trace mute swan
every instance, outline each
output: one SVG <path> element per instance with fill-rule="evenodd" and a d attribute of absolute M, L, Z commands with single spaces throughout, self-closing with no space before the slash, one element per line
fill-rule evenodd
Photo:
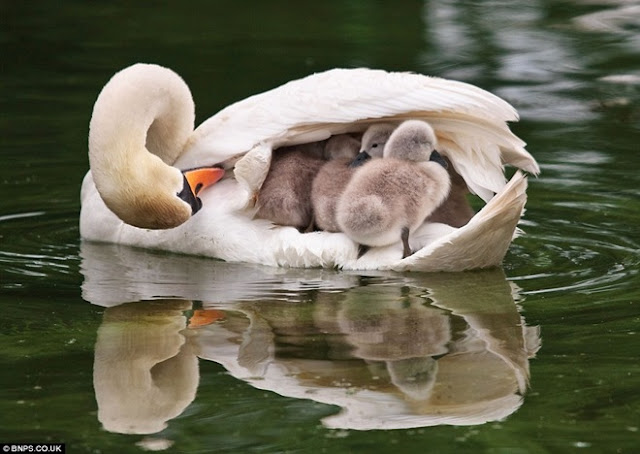
<path fill-rule="evenodd" d="M 445 167 L 445 163 L 435 149 L 437 141 L 434 131 L 425 121 L 410 120 L 401 124 L 390 136 L 384 148 L 383 159 L 372 161 L 361 167 L 355 172 L 339 199 L 336 209 L 336 221 L 342 232 L 358 243 L 367 246 L 386 246 L 402 240 L 404 258 L 410 255 L 409 237 L 423 222 L 446 198 L 450 189 L 450 179 Z"/>
<path fill-rule="evenodd" d="M 258 263 L 275 266 L 441 271 L 455 271 L 499 265 L 511 243 L 526 200 L 526 178 L 518 171 L 507 185 L 502 165 L 509 164 L 535 174 L 540 171 L 535 160 L 524 148 L 524 143 L 510 132 L 506 122 L 518 120 L 517 112 L 502 99 L 470 84 L 415 74 L 363 69 L 334 69 L 303 78 L 230 105 L 190 132 L 194 104 L 181 78 L 171 70 L 155 65 L 136 64 L 115 74 L 98 97 L 91 122 L 89 150 L 91 168 L 83 181 L 81 193 L 80 235 L 84 239 L 214 257 L 229 261 Z M 441 153 L 448 158 L 473 192 L 489 203 L 462 229 L 442 228 L 442 224 L 423 225 L 412 239 L 413 256 L 398 261 L 398 245 L 374 249 L 358 260 L 358 246 L 345 235 L 322 232 L 302 234 L 291 227 L 274 227 L 271 222 L 252 218 L 251 203 L 267 174 L 273 148 L 326 140 L 333 134 L 361 133 L 375 122 L 400 122 L 408 118 L 427 120 L 437 133 Z M 139 229 L 122 221 L 134 224 L 140 209 L 160 203 L 159 198 L 171 198 L 185 186 L 179 170 L 219 164 L 227 170 L 234 161 L 233 178 L 226 178 L 198 194 L 204 207 L 192 216 L 192 209 L 177 198 L 182 216 L 189 219 L 177 227 L 164 230 Z M 146 227 L 162 227 L 165 221 L 153 215 Z M 138 145 L 146 143 L 150 154 Z"/>

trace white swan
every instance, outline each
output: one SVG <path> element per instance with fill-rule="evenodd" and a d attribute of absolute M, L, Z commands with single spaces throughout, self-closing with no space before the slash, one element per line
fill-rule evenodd
<path fill-rule="evenodd" d="M 507 185 L 502 164 L 510 164 L 537 175 L 539 169 L 535 160 L 524 148 L 524 142 L 512 134 L 505 122 L 518 120 L 516 111 L 505 101 L 481 89 L 467 84 L 415 74 L 363 69 L 337 69 L 315 74 L 228 106 L 193 131 L 193 100 L 180 76 L 160 66 L 136 64 L 115 74 L 100 93 L 92 115 L 89 148 L 91 170 L 84 179 L 81 194 L 80 235 L 85 239 L 213 257 L 234 261 L 298 267 L 335 267 L 347 269 L 441 270 L 454 271 L 499 265 L 512 239 L 526 200 L 526 178 L 518 171 Z M 401 244 L 374 249 L 358 260 L 357 245 L 343 234 L 322 232 L 302 234 L 292 227 L 274 227 L 270 222 L 252 218 L 251 204 L 268 171 L 272 150 L 277 147 L 323 140 L 335 134 L 364 131 L 370 124 L 382 121 L 399 122 L 408 118 L 424 119 L 434 127 L 441 150 L 468 184 L 470 190 L 489 202 L 466 226 L 457 230 L 441 224 L 425 224 L 413 235 L 411 247 L 418 252 L 402 260 Z M 179 170 L 235 162 L 234 178 L 226 179 L 199 194 L 203 208 L 192 217 L 193 207 L 175 195 L 187 189 Z M 165 230 L 149 230 L 130 226 L 121 220 L 144 227 L 162 229 L 180 224 Z"/>

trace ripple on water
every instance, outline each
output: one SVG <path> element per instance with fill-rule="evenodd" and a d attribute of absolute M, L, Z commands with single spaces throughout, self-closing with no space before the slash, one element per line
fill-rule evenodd
<path fill-rule="evenodd" d="M 558 292 L 578 292 L 588 294 L 606 291 L 628 285 L 631 277 L 637 275 L 640 262 L 640 250 L 635 239 L 630 236 L 625 236 L 619 232 L 617 224 L 611 224 L 608 229 L 606 224 L 596 225 L 578 221 L 572 222 L 564 220 L 550 220 L 546 223 L 529 223 L 524 229 L 528 233 L 514 244 L 509 256 L 510 268 L 521 270 L 522 274 L 511 277 L 515 280 L 538 282 L 536 286 L 524 294 L 540 294 Z"/>
<path fill-rule="evenodd" d="M 0 267 L 2 271 L 2 278 L 0 284 L 3 288 L 19 288 L 31 280 L 44 279 L 62 275 L 75 275 L 78 261 L 77 248 L 78 243 L 77 212 L 63 212 L 54 214 L 44 211 L 33 211 L 22 213 L 13 213 L 0 216 Z"/>

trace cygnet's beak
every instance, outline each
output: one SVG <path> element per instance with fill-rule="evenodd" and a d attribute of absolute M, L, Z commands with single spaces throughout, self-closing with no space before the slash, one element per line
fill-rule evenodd
<path fill-rule="evenodd" d="M 365 151 L 361 151 L 354 159 L 349 165 L 351 168 L 358 167 L 365 163 L 367 160 L 371 159 L 371 156 Z"/>
<path fill-rule="evenodd" d="M 430 156 L 430 161 L 433 161 L 441 165 L 446 169 L 448 168 L 448 165 L 446 161 L 442 156 L 442 155 L 435 150 L 434 150 Z"/>
<path fill-rule="evenodd" d="M 204 189 L 212 185 L 221 179 L 225 173 L 224 169 L 217 167 L 201 167 L 183 171 L 184 181 L 183 190 L 176 195 L 189 204 L 192 210 L 192 215 L 199 211 L 202 206 L 202 201 L 196 196 Z"/>

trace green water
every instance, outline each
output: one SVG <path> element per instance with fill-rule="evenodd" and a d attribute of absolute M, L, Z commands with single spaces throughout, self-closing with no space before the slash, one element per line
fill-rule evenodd
<path fill-rule="evenodd" d="M 386 453 L 632 453 L 640 451 L 640 245 L 640 9 L 631 2 L 459 2 L 439 1 L 373 2 L 333 1 L 311 4 L 284 2 L 190 2 L 187 8 L 163 2 L 109 3 L 0 2 L 0 157 L 0 337 L 0 442 L 66 442 L 67 452 L 139 452 L 153 448 L 186 453 Z M 306 74 L 338 66 L 364 66 L 413 71 L 472 82 L 509 100 L 522 115 L 513 128 L 542 166 L 540 178 L 530 180 L 526 215 L 521 227 L 527 232 L 512 245 L 502 269 L 453 275 L 354 274 L 316 270 L 280 270 L 81 243 L 78 234 L 79 185 L 88 167 L 86 139 L 91 108 L 101 87 L 116 70 L 138 61 L 166 64 L 182 75 L 195 95 L 198 123 L 231 102 Z M 185 330 L 185 323 L 204 308 L 214 323 Z M 121 386 L 123 374 L 138 377 Z"/>

